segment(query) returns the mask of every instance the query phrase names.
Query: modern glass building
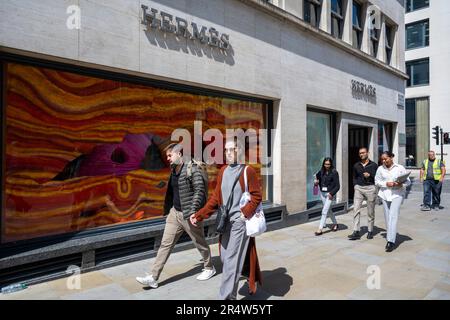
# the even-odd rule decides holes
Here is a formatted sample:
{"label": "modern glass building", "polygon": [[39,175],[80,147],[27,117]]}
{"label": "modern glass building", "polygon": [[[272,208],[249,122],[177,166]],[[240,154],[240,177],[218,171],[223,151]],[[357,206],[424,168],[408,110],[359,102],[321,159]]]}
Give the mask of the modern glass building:
{"label": "modern glass building", "polygon": [[[406,69],[409,76],[406,88],[406,129],[407,139],[406,154],[409,159],[407,164],[412,167],[420,167],[422,162],[427,156],[427,150],[435,150],[440,158],[441,149],[431,135],[432,128],[436,126],[442,127],[444,132],[450,132],[448,105],[449,95],[449,84],[450,64],[448,60],[450,53],[449,39],[450,25],[447,18],[450,13],[450,3],[446,1],[432,0],[406,0],[406,23],[405,27],[406,41],[405,45]],[[444,160],[448,160],[449,146],[444,145]]]}

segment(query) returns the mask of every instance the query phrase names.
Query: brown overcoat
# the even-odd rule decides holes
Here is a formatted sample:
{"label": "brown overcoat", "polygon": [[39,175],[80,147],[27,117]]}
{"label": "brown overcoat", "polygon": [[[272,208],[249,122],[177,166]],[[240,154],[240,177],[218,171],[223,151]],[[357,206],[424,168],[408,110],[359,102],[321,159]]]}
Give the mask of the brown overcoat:
{"label": "brown overcoat", "polygon": [[[251,294],[256,293],[256,282],[262,285],[262,279],[257,255],[255,239],[254,237],[250,237],[242,274],[248,277],[249,281],[249,290]],[[240,209],[247,219],[251,218],[262,199],[261,187],[255,170],[250,166],[248,166],[247,171],[248,190],[251,196],[251,198],[247,205]],[[213,194],[203,208],[194,215],[199,222],[210,217],[222,203],[221,185],[224,171],[227,166],[223,166],[219,172],[217,179],[217,183]],[[239,183],[243,193],[245,189],[244,173],[242,173],[239,179]]]}

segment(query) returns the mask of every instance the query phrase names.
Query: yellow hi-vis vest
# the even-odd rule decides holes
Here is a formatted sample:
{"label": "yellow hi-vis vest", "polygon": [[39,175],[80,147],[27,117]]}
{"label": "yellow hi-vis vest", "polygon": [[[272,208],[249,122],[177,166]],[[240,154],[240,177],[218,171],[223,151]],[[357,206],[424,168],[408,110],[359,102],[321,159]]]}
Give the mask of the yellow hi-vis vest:
{"label": "yellow hi-vis vest", "polygon": [[[434,179],[436,180],[440,180],[441,178],[442,173],[441,168],[441,162],[439,159],[435,159],[433,163],[433,171]],[[423,180],[426,180],[428,168],[429,159],[425,159],[427,160],[424,160],[424,169]]]}

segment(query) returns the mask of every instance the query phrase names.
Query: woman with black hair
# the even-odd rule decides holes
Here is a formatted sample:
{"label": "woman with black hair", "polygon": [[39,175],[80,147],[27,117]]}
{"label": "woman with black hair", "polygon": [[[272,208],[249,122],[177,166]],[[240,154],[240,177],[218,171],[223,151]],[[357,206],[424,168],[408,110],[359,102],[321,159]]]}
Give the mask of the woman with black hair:
{"label": "woman with black hair", "polygon": [[387,236],[386,234],[387,243],[385,248],[386,252],[390,252],[394,249],[397,231],[397,226],[400,207],[405,196],[405,186],[407,186],[411,183],[408,177],[404,183],[399,182],[398,178],[406,174],[406,170],[403,166],[398,164],[393,161],[394,155],[391,151],[384,151],[381,156],[383,165],[378,168],[375,178],[375,184],[380,188],[378,196],[382,199],[386,224]]}
{"label": "woman with black hair", "polygon": [[322,230],[325,225],[326,219],[329,213],[332,223],[333,221],[332,231],[338,231],[338,225],[334,213],[330,210],[331,204],[336,194],[340,190],[339,175],[333,164],[333,160],[328,157],[323,160],[322,167],[320,171],[316,173],[315,185],[319,186],[320,190],[320,195],[323,205],[322,214],[318,230],[315,233],[316,236],[322,235]]}

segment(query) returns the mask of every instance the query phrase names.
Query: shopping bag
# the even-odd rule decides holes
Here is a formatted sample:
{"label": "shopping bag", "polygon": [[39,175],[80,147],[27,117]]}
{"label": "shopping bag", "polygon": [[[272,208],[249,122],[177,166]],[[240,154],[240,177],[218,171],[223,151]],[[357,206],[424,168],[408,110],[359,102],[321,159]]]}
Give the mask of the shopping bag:
{"label": "shopping bag", "polygon": [[[267,228],[266,223],[265,216],[262,207],[262,203],[260,202],[251,218],[246,220],[246,230],[247,236],[254,237],[259,235],[265,232]],[[250,193],[248,192],[247,173],[247,166],[244,172],[245,190],[240,200],[240,208],[244,207],[250,200]]]}

